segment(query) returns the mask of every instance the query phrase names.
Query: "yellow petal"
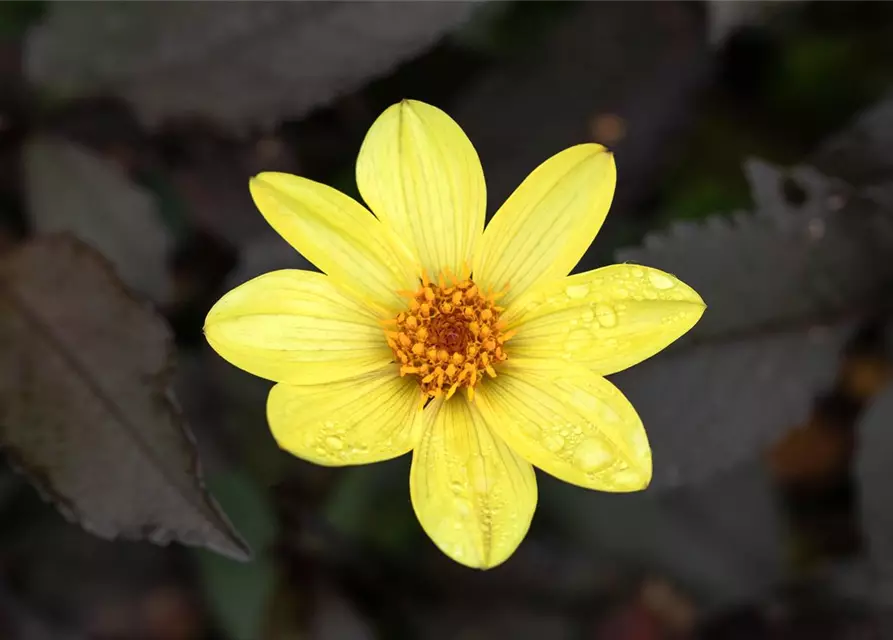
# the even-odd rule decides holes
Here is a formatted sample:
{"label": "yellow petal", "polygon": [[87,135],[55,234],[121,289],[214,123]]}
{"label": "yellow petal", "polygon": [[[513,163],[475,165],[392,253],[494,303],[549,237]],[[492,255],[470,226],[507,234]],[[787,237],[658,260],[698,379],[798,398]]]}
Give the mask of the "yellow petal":
{"label": "yellow petal", "polygon": [[529,462],[561,480],[587,488],[616,492],[625,492],[643,489],[649,484],[652,472],[651,454],[645,430],[634,408],[614,385],[584,368],[558,362],[509,360],[501,369],[499,377],[480,385],[474,396],[487,425],[515,451]]}
{"label": "yellow petal", "polygon": [[417,441],[422,417],[419,386],[415,379],[398,377],[396,368],[329,384],[295,385],[280,383],[271,390],[267,406],[268,419],[272,432],[280,447],[303,459],[322,465],[335,466],[372,463],[397,457],[410,451]]}
{"label": "yellow petal", "polygon": [[446,268],[457,274],[469,264],[475,246],[483,229],[486,203],[486,192],[483,172],[476,151],[459,125],[439,109],[417,101],[405,100],[388,108],[372,125],[360,150],[356,170],[359,191],[371,210],[413,248],[422,266],[432,279]]}
{"label": "yellow petal", "polygon": [[377,318],[365,306],[341,293],[324,274],[300,270],[282,270],[266,274],[249,281],[226,294],[212,307],[205,321],[205,335],[209,343],[222,357],[241,369],[270,380],[305,384],[320,383],[352,377],[391,366],[393,357]]}
{"label": "yellow petal", "polygon": [[585,365],[601,376],[625,369],[659,352],[692,328],[704,313],[705,303],[694,290],[673,276],[658,270],[629,264],[619,264],[575,275],[537,287],[514,301],[502,317],[517,334],[508,345],[511,357],[561,359]]}
{"label": "yellow petal", "polygon": [[582,144],[562,151],[542,164],[529,175],[496,213],[486,229],[477,250],[473,264],[475,281],[485,289],[501,290],[508,284],[509,290],[502,302],[507,303],[541,280],[556,279],[567,275],[580,259],[591,243],[606,217],[614,193],[616,172],[613,156],[600,144]]}
{"label": "yellow petal", "polygon": [[271,226],[299,252],[322,271],[332,277],[339,286],[359,297],[381,307],[384,313],[405,307],[405,302],[396,292],[402,290],[414,290],[418,287],[417,267],[410,253],[394,235],[364,207],[349,197],[327,186],[301,177],[280,173],[262,173],[250,181],[251,194],[258,208]]}
{"label": "yellow petal", "polygon": [[422,527],[440,549],[455,561],[473,568],[490,568],[502,563],[512,554],[526,534],[536,506],[537,494],[535,475],[531,466],[517,455],[490,431],[475,408],[458,394],[446,402],[435,400],[426,409],[426,424],[419,444],[414,452],[410,477],[410,492],[413,506]]}

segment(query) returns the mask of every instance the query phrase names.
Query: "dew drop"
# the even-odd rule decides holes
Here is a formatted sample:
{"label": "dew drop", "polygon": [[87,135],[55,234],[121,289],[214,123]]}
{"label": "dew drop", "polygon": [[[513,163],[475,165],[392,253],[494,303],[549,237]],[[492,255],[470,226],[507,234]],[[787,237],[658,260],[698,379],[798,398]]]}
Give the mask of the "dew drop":
{"label": "dew drop", "polygon": [[653,271],[649,273],[649,279],[652,285],[657,289],[664,290],[672,288],[675,286],[673,280],[666,275],[661,273]]}
{"label": "dew drop", "polygon": [[595,314],[600,324],[604,327],[609,328],[615,326],[617,323],[617,315],[613,308],[604,304],[597,304],[595,308]]}
{"label": "dew drop", "polygon": [[607,450],[603,443],[595,439],[585,439],[574,450],[574,462],[583,472],[591,472],[600,469],[609,463],[613,457],[610,451]]}
{"label": "dew drop", "polygon": [[549,436],[544,439],[543,444],[546,449],[551,452],[555,453],[559,451],[564,447],[565,441],[560,435],[555,434]]}
{"label": "dew drop", "polygon": [[602,405],[597,398],[581,389],[575,389],[570,398],[571,403],[587,412],[600,410]]}
{"label": "dew drop", "polygon": [[487,493],[490,488],[490,480],[485,460],[482,456],[477,455],[472,457],[469,463],[469,474],[472,480],[474,490],[480,493]]}
{"label": "dew drop", "polygon": [[644,485],[642,475],[636,471],[631,469],[626,469],[613,474],[610,478],[610,483],[620,489],[635,489],[640,488]]}
{"label": "dew drop", "polygon": [[637,453],[644,455],[651,452],[650,451],[649,443],[644,429],[641,429],[634,432],[631,439],[633,446]]}
{"label": "dew drop", "polygon": [[344,448],[344,443],[339,437],[335,436],[330,436],[325,439],[325,443],[328,448],[335,451],[339,451]]}
{"label": "dew drop", "polygon": [[591,307],[587,306],[582,310],[581,314],[581,318],[584,322],[588,322],[592,321],[594,317],[594,313]]}
{"label": "dew drop", "polygon": [[590,344],[592,337],[590,331],[586,329],[575,329],[570,332],[565,343],[565,351],[570,352],[585,348]]}
{"label": "dew drop", "polygon": [[580,299],[584,297],[589,293],[590,289],[589,284],[583,284],[577,285],[570,286],[566,288],[566,292],[567,296],[573,299]]}
{"label": "dew drop", "polygon": [[633,268],[632,271],[633,276],[640,278],[644,276],[644,272],[642,269],[638,268]]}
{"label": "dew drop", "polygon": [[602,419],[609,423],[616,423],[620,421],[619,415],[611,408],[607,404],[600,403],[599,410],[600,415]]}
{"label": "dew drop", "polygon": [[457,494],[463,493],[464,485],[460,482],[454,481],[449,485],[452,491]]}
{"label": "dew drop", "polygon": [[[454,506],[456,514],[462,517],[469,515],[472,511],[472,505],[468,500],[460,498],[454,499]],[[454,528],[459,529],[462,527],[461,521],[456,521],[454,524]]]}

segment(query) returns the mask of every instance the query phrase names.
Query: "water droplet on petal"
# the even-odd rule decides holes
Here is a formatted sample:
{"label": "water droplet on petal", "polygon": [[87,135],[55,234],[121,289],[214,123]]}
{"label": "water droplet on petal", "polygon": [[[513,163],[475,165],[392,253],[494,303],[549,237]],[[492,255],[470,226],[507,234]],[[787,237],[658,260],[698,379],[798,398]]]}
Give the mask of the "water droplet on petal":
{"label": "water droplet on petal", "polygon": [[644,484],[642,476],[639,472],[631,469],[627,469],[618,472],[612,475],[609,480],[611,484],[620,489],[636,489],[641,488]]}
{"label": "water droplet on petal", "polygon": [[594,317],[594,313],[591,307],[587,306],[582,310],[581,315],[581,319],[585,322],[591,322]]}
{"label": "water droplet on petal", "polygon": [[463,492],[464,486],[463,484],[457,481],[453,481],[450,485],[450,487],[453,492],[458,494]]}
{"label": "water droplet on petal", "polygon": [[595,314],[600,324],[607,328],[614,327],[617,323],[617,315],[613,308],[604,304],[597,304],[595,308]]}
{"label": "water droplet on petal", "polygon": [[328,448],[335,451],[339,451],[344,448],[344,443],[339,437],[335,436],[330,436],[325,439],[325,443]]}
{"label": "water droplet on petal", "polygon": [[601,410],[603,404],[594,396],[581,389],[577,389],[573,391],[570,400],[572,404],[588,412]]}
{"label": "water droplet on petal", "polygon": [[649,272],[649,279],[652,285],[656,288],[662,290],[673,288],[675,284],[671,278],[664,274],[652,271],[653,272]]}
{"label": "water droplet on petal", "polygon": [[565,343],[565,351],[570,352],[586,348],[590,344],[592,337],[590,330],[586,329],[574,329],[569,334]]}
{"label": "water droplet on petal", "polygon": [[551,452],[555,453],[559,451],[564,447],[565,441],[560,435],[555,434],[549,436],[544,439],[543,444],[546,449]]}
{"label": "water droplet on petal", "polygon": [[613,456],[603,443],[595,439],[585,439],[575,448],[573,457],[575,463],[582,471],[587,472],[595,471],[607,465],[612,460]]}
{"label": "water droplet on petal", "polygon": [[643,428],[634,432],[631,438],[632,444],[637,453],[643,455],[650,452],[650,448],[646,433]]}
{"label": "water droplet on petal", "polygon": [[[468,500],[461,498],[454,499],[455,512],[461,517],[469,515],[472,511],[472,505]],[[458,529],[462,527],[461,521],[455,521],[454,528]]]}
{"label": "water droplet on petal", "polygon": [[638,268],[632,268],[632,273],[635,277],[640,278],[644,276],[644,272],[642,269]]}
{"label": "water droplet on petal", "polygon": [[472,457],[469,463],[469,475],[472,481],[474,490],[480,493],[486,493],[490,488],[490,480],[485,461],[483,457],[477,455]]}
{"label": "water droplet on petal", "polygon": [[599,403],[598,409],[600,417],[604,420],[609,423],[615,423],[620,421],[620,417],[615,410],[608,405],[604,403]]}
{"label": "water droplet on petal", "polygon": [[566,292],[567,296],[573,299],[579,299],[585,297],[589,293],[590,289],[589,284],[583,284],[577,285],[570,286],[566,288]]}
{"label": "water droplet on petal", "polygon": [[530,312],[534,311],[538,308],[543,304],[543,300],[542,296],[538,295],[537,296],[529,298],[525,306],[525,311]]}

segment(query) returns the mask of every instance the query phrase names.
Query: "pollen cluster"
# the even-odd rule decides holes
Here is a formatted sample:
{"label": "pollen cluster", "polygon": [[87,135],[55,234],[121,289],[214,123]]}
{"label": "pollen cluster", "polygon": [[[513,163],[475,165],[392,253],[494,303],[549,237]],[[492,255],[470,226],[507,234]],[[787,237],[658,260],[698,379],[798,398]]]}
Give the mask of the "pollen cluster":
{"label": "pollen cluster", "polygon": [[402,375],[417,375],[421,388],[427,397],[435,398],[444,393],[449,399],[460,386],[467,387],[470,397],[485,374],[496,378],[494,365],[508,359],[502,345],[511,337],[511,332],[505,332],[499,314],[504,310],[495,303],[502,294],[482,293],[471,279],[449,278],[449,284],[442,275],[436,284],[424,277],[419,291],[404,294],[409,298],[409,308],[390,323],[395,329],[386,332],[388,344],[393,350]]}

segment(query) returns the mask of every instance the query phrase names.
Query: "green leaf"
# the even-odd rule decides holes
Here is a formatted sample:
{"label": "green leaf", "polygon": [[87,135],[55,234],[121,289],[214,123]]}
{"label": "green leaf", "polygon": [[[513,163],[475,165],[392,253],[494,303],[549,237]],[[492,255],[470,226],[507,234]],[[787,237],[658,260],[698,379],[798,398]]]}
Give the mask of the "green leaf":
{"label": "green leaf", "polygon": [[409,500],[409,469],[410,455],[395,460],[346,470],[326,506],[325,516],[335,529],[347,536],[373,545],[397,554],[405,553],[409,547],[422,540],[421,531],[418,525]]}
{"label": "green leaf", "polygon": [[7,2],[0,3],[0,37],[14,38],[20,36],[44,16],[47,6],[47,2],[30,0],[29,1]]}
{"label": "green leaf", "polygon": [[255,640],[261,637],[269,601],[275,587],[276,571],[269,549],[277,534],[277,521],[267,493],[244,473],[233,472],[209,477],[209,485],[255,552],[253,560],[247,563],[241,563],[199,549],[196,553],[203,584],[212,611],[222,630],[233,640]]}

